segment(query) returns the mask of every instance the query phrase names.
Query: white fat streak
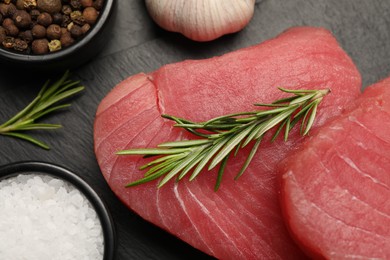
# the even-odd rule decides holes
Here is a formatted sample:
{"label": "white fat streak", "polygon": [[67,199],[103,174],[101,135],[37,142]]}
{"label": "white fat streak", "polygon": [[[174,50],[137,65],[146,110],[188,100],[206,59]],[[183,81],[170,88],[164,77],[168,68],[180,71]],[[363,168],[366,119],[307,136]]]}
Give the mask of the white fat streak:
{"label": "white fat streak", "polygon": [[215,222],[215,220],[209,212],[208,210],[197,198],[191,191],[187,186],[187,189],[192,198],[199,204],[203,212],[205,212],[209,217],[215,225],[222,233],[227,239],[229,241],[236,247],[234,248],[238,248],[238,246],[232,241],[231,241],[230,237],[220,226],[216,220]]}
{"label": "white fat streak", "polygon": [[341,254],[337,252],[330,252],[330,254],[333,258],[334,257],[345,259],[363,259],[378,260],[385,259],[383,258],[374,257],[368,256],[359,255],[351,254]]}
{"label": "white fat streak", "polygon": [[364,177],[369,179],[374,183],[379,185],[389,190],[390,190],[390,188],[385,184],[381,182],[377,179],[368,174],[363,171],[348,157],[341,155],[339,155],[341,159],[342,159],[352,168],[357,172],[363,176]]}
{"label": "white fat streak", "polygon": [[[198,235],[201,240],[202,238],[202,236],[199,231],[196,224],[194,222],[190,217],[187,211],[186,206],[180,195],[178,191],[178,183],[175,183],[174,186],[173,190],[176,197],[179,202],[179,203],[187,217],[190,221],[193,227]],[[212,254],[214,254],[214,252],[211,247],[209,247],[208,243],[204,243],[202,239],[203,244],[209,249]],[[207,207],[206,209],[203,204],[202,205],[197,199],[196,201],[200,204],[201,204],[203,210],[203,208],[207,210],[207,215],[208,213]],[[190,191],[191,196],[194,197],[192,193]]]}
{"label": "white fat streak", "polygon": [[167,227],[168,226],[165,221],[165,218],[163,217],[160,205],[160,195],[159,197],[161,189],[157,189],[156,196],[156,204],[158,213],[163,224],[163,225]]}
{"label": "white fat streak", "polygon": [[[359,230],[360,232],[375,236],[375,237],[379,237],[381,239],[388,239],[388,237],[380,234],[375,233],[369,230],[367,230],[361,227],[355,226],[353,226],[347,223],[343,220],[336,217],[330,214],[322,208],[313,202],[310,202],[311,206],[321,212],[326,216],[331,219],[334,219],[336,223],[355,229]],[[360,200],[362,203],[367,205],[369,206],[371,206],[366,203]],[[345,190],[345,193],[347,193],[350,195],[349,191]]]}

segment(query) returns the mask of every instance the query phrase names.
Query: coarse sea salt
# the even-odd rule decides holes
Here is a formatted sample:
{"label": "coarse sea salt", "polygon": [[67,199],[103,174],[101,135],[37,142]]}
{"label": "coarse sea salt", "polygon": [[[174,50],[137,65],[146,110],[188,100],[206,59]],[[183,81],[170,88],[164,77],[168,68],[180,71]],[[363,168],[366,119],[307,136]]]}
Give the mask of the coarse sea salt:
{"label": "coarse sea salt", "polygon": [[94,260],[103,259],[104,242],[101,223],[93,207],[86,197],[70,183],[47,175],[27,174],[20,175],[0,181],[0,260],[74,260]]}

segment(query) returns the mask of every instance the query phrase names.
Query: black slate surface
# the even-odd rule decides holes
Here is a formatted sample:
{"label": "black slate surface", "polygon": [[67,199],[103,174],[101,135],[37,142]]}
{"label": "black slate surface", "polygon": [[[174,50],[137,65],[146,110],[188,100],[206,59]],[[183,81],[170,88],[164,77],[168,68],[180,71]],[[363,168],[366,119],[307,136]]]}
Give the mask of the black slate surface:
{"label": "black slate surface", "polygon": [[[278,34],[291,26],[307,25],[324,27],[332,31],[342,46],[355,62],[362,75],[363,88],[385,77],[390,74],[390,0],[328,0],[324,1],[312,0],[261,0],[256,2],[255,14],[249,25],[241,32],[206,43],[195,43],[178,34],[166,32],[155,25],[148,15],[143,0],[120,0],[115,27],[109,36],[110,42],[101,53],[90,62],[73,71],[73,79],[80,79],[86,87],[84,93],[73,100],[73,107],[45,120],[49,122],[62,122],[65,128],[54,132],[39,132],[33,135],[48,143],[52,148],[49,152],[22,141],[0,136],[0,165],[23,160],[35,160],[55,163],[76,172],[90,183],[101,195],[108,205],[116,225],[118,242],[117,259],[209,259],[205,255],[142,219],[123,206],[110,190],[102,177],[93,152],[93,122],[96,109],[101,99],[120,81],[133,74],[143,71],[148,72],[156,69],[165,64],[182,60],[207,58],[261,42]],[[12,73],[6,73],[0,69],[0,124],[31,101],[47,78],[53,78],[55,75],[47,74],[31,76],[23,70],[16,70]]]}

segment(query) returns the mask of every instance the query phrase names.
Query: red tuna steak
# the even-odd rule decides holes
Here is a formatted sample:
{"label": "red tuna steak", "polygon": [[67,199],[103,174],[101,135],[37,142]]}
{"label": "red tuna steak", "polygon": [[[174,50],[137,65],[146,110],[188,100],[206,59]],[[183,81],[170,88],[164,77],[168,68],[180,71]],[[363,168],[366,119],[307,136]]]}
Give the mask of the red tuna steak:
{"label": "red tuna steak", "polygon": [[154,147],[162,142],[193,138],[190,134],[181,129],[174,128],[172,122],[159,116],[163,113],[200,121],[228,113],[253,110],[253,103],[270,102],[284,96],[276,87],[309,89],[318,88],[331,88],[332,93],[325,98],[319,109],[317,127],[340,113],[345,105],[359,95],[361,82],[359,74],[351,60],[343,51],[329,32],[323,29],[304,27],[291,29],[276,38],[255,46],[206,60],[186,61],[165,66],[149,74],[137,74],[127,79],[114,88],[100,104],[97,111],[94,131],[95,151],[102,172],[111,188],[126,205],[147,220],[170,232],[195,247],[220,259],[302,259],[303,255],[290,237],[283,221],[278,199],[276,168],[279,161],[284,158],[302,141],[297,133],[293,133],[287,144],[279,140],[271,145],[267,139],[244,175],[237,181],[233,180],[249,151],[243,151],[228,164],[220,189],[214,193],[216,171],[204,172],[192,182],[184,180],[179,183],[171,182],[157,190],[156,182],[125,189],[126,184],[142,177],[144,173],[137,170],[146,160],[136,156],[116,156],[115,152],[125,149],[147,147]]}
{"label": "red tuna steak", "polygon": [[299,153],[288,159],[283,171],[282,184],[282,204],[288,225],[292,233],[301,246],[316,258],[339,259],[390,259],[390,78],[389,78],[366,89],[364,93],[354,103],[355,107],[322,128],[307,142]]}

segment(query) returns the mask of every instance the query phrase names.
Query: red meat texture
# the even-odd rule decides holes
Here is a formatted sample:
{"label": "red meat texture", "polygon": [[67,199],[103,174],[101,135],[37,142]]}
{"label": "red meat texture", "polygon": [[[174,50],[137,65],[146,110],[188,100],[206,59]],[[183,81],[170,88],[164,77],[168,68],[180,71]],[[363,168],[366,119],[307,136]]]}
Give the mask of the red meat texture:
{"label": "red meat texture", "polygon": [[353,106],[335,120],[320,129],[307,142],[299,153],[287,159],[282,171],[282,207],[290,230],[297,241],[309,254],[317,258],[338,259],[390,259],[390,82],[389,78],[381,82],[367,88],[362,95],[355,101]]}
{"label": "red meat texture", "polygon": [[124,149],[154,147],[163,142],[195,138],[183,129],[173,127],[173,121],[161,118],[161,113],[173,115],[195,121],[202,121],[229,113],[255,110],[254,103],[268,103],[286,96],[277,87],[296,89],[319,89],[330,88],[332,92],[321,102],[314,129],[341,113],[347,104],[360,94],[361,80],[360,75],[352,61],[340,47],[330,32],[322,28],[298,27],[288,30],[277,37],[261,44],[205,60],[190,60],[164,66],[157,71],[147,74],[140,73],[123,81],[104,98],[98,108],[94,128],[94,142],[97,159],[102,172],[111,188],[123,203],[142,217],[173,234],[201,251],[220,259],[304,259],[303,253],[291,238],[284,224],[279,203],[278,184],[276,169],[279,162],[298,148],[303,139],[296,130],[292,132],[288,141],[278,140],[272,143],[267,135],[246,172],[236,182],[234,178],[251,150],[246,148],[228,162],[220,189],[214,192],[217,171],[204,171],[192,182],[185,179],[177,183],[173,180],[158,190],[157,181],[126,189],[126,184],[142,177],[144,173],[138,169],[148,161],[139,156],[119,156],[114,153]]}

